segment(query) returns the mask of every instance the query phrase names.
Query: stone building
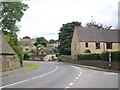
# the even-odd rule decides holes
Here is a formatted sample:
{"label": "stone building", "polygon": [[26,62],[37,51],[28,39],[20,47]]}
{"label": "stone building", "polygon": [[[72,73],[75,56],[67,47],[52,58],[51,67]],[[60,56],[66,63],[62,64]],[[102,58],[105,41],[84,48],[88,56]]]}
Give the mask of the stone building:
{"label": "stone building", "polygon": [[2,34],[0,34],[0,67],[1,71],[11,70],[12,69],[20,67],[20,64],[18,58],[17,60],[16,54],[7,42],[2,36]]}
{"label": "stone building", "polygon": [[101,30],[95,27],[77,27],[79,26],[75,27],[75,28],[72,40],[71,47],[71,58],[73,59],[77,59],[77,54],[84,53],[100,53],[104,51],[116,51],[120,50],[120,40],[118,38],[118,34],[120,34],[119,30]]}
{"label": "stone building", "polygon": [[35,48],[34,44],[36,41],[36,39],[24,38],[25,39],[20,39],[19,44],[20,42],[21,49],[22,47],[23,52],[27,52],[34,51],[36,50],[36,46]]}
{"label": "stone building", "polygon": [[55,53],[51,50],[49,50],[45,48],[40,48],[36,51],[38,52],[36,52],[32,55],[30,59],[32,60],[43,61],[51,61],[55,59],[56,59],[56,57]]}

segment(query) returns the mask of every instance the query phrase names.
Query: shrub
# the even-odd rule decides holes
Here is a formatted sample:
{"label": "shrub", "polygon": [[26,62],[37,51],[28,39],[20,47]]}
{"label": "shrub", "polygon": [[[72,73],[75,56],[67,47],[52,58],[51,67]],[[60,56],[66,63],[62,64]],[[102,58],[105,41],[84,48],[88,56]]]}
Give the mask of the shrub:
{"label": "shrub", "polygon": [[115,51],[111,53],[112,55],[112,61],[120,61],[120,51]]}
{"label": "shrub", "polygon": [[101,53],[101,59],[104,60],[109,60],[109,52],[107,51],[105,51]]}
{"label": "shrub", "polygon": [[78,54],[77,56],[78,60],[101,60],[100,54],[93,53],[95,54]]}
{"label": "shrub", "polygon": [[25,60],[29,60],[30,58],[33,54],[32,52],[24,52],[24,58]]}
{"label": "shrub", "polygon": [[60,55],[58,58],[58,61],[60,61],[64,60],[65,56],[64,58],[64,55]]}
{"label": "shrub", "polygon": [[[120,51],[112,51],[111,54],[111,60],[114,61],[120,61]],[[109,52],[107,50],[105,53],[104,51],[101,55],[102,60],[109,60]]]}

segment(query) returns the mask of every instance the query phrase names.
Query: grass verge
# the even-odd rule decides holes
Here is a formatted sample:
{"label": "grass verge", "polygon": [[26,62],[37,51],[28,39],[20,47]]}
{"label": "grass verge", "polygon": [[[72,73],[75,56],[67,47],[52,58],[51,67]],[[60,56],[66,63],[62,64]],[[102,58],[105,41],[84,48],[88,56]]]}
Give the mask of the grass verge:
{"label": "grass verge", "polygon": [[24,62],[25,70],[26,71],[32,71],[37,69],[41,66],[39,64],[35,64],[27,62]]}

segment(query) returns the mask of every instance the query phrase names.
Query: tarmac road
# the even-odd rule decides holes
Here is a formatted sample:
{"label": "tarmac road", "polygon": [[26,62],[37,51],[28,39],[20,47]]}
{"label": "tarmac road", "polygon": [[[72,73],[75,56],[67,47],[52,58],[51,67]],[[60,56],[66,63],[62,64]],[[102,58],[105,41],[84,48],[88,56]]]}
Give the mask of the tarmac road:
{"label": "tarmac road", "polygon": [[36,62],[34,61],[30,63],[38,63],[40,64],[40,68],[37,70],[27,73],[23,73],[16,75],[9,76],[7,77],[3,77],[2,80],[2,87],[0,87],[1,88],[118,88],[118,73],[109,72],[101,71],[100,71],[89,69],[73,66],[73,65],[61,62]]}

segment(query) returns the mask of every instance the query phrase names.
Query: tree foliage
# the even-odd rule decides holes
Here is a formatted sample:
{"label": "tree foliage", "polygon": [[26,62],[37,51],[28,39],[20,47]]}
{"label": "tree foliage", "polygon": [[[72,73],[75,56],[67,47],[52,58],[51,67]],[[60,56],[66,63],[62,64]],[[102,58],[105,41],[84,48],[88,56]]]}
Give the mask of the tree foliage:
{"label": "tree foliage", "polygon": [[58,43],[58,40],[50,39],[48,43],[51,44]]}
{"label": "tree foliage", "polygon": [[97,22],[94,21],[86,23],[86,27],[97,27],[99,29],[103,29],[101,30],[105,29],[109,30],[112,26],[107,26],[100,23],[95,23]]}
{"label": "tree foliage", "polygon": [[2,2],[3,7],[2,10],[2,17],[0,19],[1,25],[0,23],[0,28],[4,37],[6,40],[10,45],[16,53],[20,61],[21,65],[22,65],[23,58],[24,54],[18,43],[18,40],[17,33],[19,30],[19,26],[17,24],[21,19],[24,13],[28,7],[27,5],[20,2],[11,2],[13,3],[9,2]]}
{"label": "tree foliage", "polygon": [[23,37],[23,39],[32,39],[28,36],[24,36],[26,37]]}
{"label": "tree foliage", "polygon": [[53,40],[52,38],[50,41],[49,39],[49,44],[54,44],[55,42],[54,38]]}
{"label": "tree foliage", "polygon": [[38,37],[37,40],[37,42],[33,45],[37,46],[37,44],[41,44],[46,47],[46,46],[48,42],[44,37]]}
{"label": "tree foliage", "polygon": [[71,53],[71,43],[72,39],[75,26],[81,26],[81,22],[70,22],[72,23],[63,24],[59,31],[60,31],[59,34],[59,39],[60,45],[58,46],[59,52],[60,54],[65,55],[70,55]]}
{"label": "tree foliage", "polygon": [[24,10],[25,12],[28,7],[26,4],[19,2],[11,2],[13,3],[9,2],[2,2],[3,7],[2,12],[2,17],[0,21],[3,23],[1,23],[2,25],[0,27],[3,32],[7,31],[8,32],[12,34],[16,34],[19,30],[19,26],[17,24],[18,21],[19,23],[24,13]]}

